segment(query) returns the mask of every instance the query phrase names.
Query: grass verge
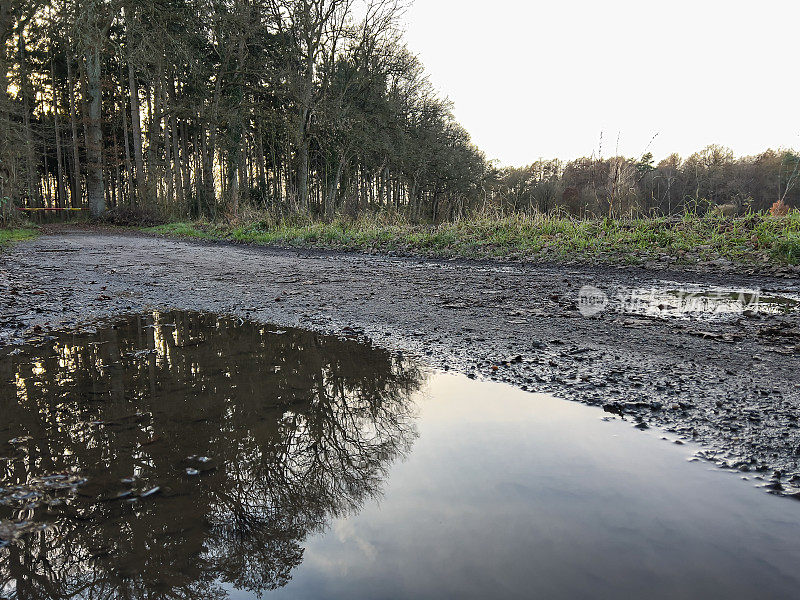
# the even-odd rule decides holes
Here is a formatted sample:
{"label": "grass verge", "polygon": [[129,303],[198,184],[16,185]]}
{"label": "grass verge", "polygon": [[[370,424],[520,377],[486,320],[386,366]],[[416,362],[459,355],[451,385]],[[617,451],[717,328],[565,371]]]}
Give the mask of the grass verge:
{"label": "grass verge", "polygon": [[0,252],[6,250],[11,244],[36,237],[38,233],[35,229],[27,228],[20,228],[6,229],[0,228]]}
{"label": "grass verge", "polygon": [[657,260],[679,263],[707,262],[722,259],[741,264],[800,264],[800,211],[794,211],[785,217],[756,214],[735,218],[687,215],[679,218],[605,219],[584,220],[544,215],[476,218],[438,225],[415,225],[385,218],[373,217],[350,221],[338,220],[330,223],[277,221],[266,218],[231,223],[181,222],[146,228],[147,232],[174,237],[231,241],[262,245],[383,252],[442,257],[539,259],[560,262],[571,261],[634,264]]}

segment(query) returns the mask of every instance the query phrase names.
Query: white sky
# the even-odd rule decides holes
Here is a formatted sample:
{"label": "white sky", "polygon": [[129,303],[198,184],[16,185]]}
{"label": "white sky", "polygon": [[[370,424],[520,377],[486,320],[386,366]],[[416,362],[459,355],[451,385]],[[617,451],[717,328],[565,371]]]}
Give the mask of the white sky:
{"label": "white sky", "polygon": [[436,88],[455,103],[455,115],[489,157],[507,165],[526,165],[541,157],[576,158],[598,150],[600,133],[604,132],[603,156],[614,155],[620,133],[619,152],[631,156],[642,155],[654,134],[660,134],[650,148],[658,160],[674,151],[685,157],[711,143],[726,144],[738,154],[755,154],[769,147],[800,147],[800,0],[546,0],[416,0],[405,15],[408,47],[420,56]]}

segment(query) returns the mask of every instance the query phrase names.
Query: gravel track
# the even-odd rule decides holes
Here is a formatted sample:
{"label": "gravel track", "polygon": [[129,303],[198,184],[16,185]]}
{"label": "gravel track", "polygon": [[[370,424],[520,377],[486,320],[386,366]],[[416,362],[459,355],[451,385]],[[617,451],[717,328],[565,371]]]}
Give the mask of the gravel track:
{"label": "gravel track", "polygon": [[528,389],[605,407],[611,416],[626,418],[638,427],[657,426],[703,446],[702,456],[730,468],[764,472],[765,482],[779,469],[786,494],[794,493],[800,478],[800,314],[741,317],[703,321],[630,315],[611,307],[594,317],[583,317],[577,309],[578,291],[585,285],[626,290],[661,286],[667,281],[800,292],[800,281],[792,277],[757,277],[732,273],[694,273],[633,268],[564,266],[456,260],[444,261],[169,240],[116,230],[56,229],[36,240],[19,244],[0,256],[0,349],[50,329],[72,328],[118,314],[170,308],[230,314],[262,322],[370,338],[378,345],[416,355],[435,367],[458,370],[478,378],[492,378]]}

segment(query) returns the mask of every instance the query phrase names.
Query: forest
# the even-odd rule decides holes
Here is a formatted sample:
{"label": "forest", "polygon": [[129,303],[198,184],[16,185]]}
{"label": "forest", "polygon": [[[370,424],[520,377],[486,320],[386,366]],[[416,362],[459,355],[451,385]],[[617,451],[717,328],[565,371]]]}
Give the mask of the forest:
{"label": "forest", "polygon": [[449,103],[435,94],[418,60],[404,47],[397,21],[403,7],[396,0],[283,0],[279,1],[203,0],[130,1],[100,0],[52,2],[14,0],[1,4],[0,27],[2,77],[0,195],[7,205],[74,207],[87,206],[94,217],[110,206],[150,206],[168,214],[215,217],[221,212],[235,213],[243,203],[281,213],[330,215],[344,208],[357,212],[368,206],[393,206],[421,217],[441,203],[456,203],[476,195],[485,170],[485,159],[471,143],[465,130],[454,121]]}
{"label": "forest", "polygon": [[729,215],[778,208],[778,212],[800,205],[800,154],[784,148],[741,159],[724,147],[710,146],[684,159],[674,154],[657,163],[649,152],[637,158],[592,156],[570,161],[540,160],[522,168],[498,168],[471,142],[469,134],[454,118],[451,102],[437,93],[418,58],[405,45],[400,21],[405,7],[397,0],[4,0],[0,14],[0,220],[9,221],[19,208],[85,208],[93,218],[115,208],[147,209],[166,219],[215,219],[239,214],[244,206],[280,217],[297,215],[324,220],[385,210],[413,222],[444,222],[488,210],[614,217],[719,212]]}
{"label": "forest", "polygon": [[650,152],[639,158],[613,157],[604,159],[592,156],[566,162],[557,160],[541,160],[522,168],[507,168],[494,171],[489,189],[493,203],[514,211],[547,213],[560,210],[575,216],[609,216],[613,217],[716,213],[726,217],[770,210],[779,215],[800,204],[800,154],[792,150],[767,150],[756,156],[736,157],[730,149],[716,145],[711,145],[685,159],[674,153],[656,164]]}

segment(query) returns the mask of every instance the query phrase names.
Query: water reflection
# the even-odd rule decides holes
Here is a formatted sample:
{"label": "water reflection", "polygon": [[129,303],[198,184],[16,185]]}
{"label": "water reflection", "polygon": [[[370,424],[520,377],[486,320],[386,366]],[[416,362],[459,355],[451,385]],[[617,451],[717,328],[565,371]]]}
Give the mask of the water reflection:
{"label": "water reflection", "polygon": [[620,294],[621,311],[629,313],[652,315],[666,317],[681,317],[708,318],[752,314],[776,315],[792,313],[800,309],[800,300],[788,294],[765,293],[759,290],[716,288],[704,288],[689,285],[675,289],[661,288],[647,288],[634,290],[627,295]]}
{"label": "water reflection", "polygon": [[203,314],[163,313],[129,319],[91,334],[67,334],[0,356],[0,522],[0,597],[17,598],[225,598],[230,586],[256,594],[286,585],[303,559],[303,542],[332,519],[356,511],[365,500],[378,495],[389,464],[408,450],[416,435],[411,396],[423,378],[419,369],[385,352],[359,344],[300,331],[279,331]]}

